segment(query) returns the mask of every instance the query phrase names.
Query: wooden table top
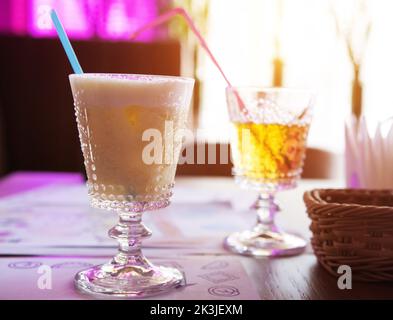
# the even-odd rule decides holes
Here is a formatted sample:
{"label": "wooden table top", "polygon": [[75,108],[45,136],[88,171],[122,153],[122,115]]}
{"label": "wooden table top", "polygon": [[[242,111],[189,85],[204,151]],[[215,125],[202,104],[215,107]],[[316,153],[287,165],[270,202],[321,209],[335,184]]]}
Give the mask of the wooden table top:
{"label": "wooden table top", "polygon": [[[236,256],[242,263],[255,285],[262,300],[271,299],[393,299],[393,283],[369,283],[353,282],[351,290],[339,290],[337,283],[337,279],[326,272],[318,263],[310,247],[304,253],[298,256],[268,259],[264,258],[258,259],[248,257]],[[282,210],[279,214],[278,221],[283,227],[299,234],[308,239],[310,239],[309,222],[302,199],[302,195],[305,190],[314,188],[343,187],[342,181],[322,180],[302,180],[297,189],[279,193],[278,197]],[[248,200],[252,198],[253,192],[245,190],[240,190],[230,178],[211,178],[181,177],[177,179],[175,191],[181,196],[181,189],[187,188],[195,191],[202,190],[204,194],[228,195],[240,201],[244,200],[244,195],[249,194]],[[227,255],[235,256],[229,253]]]}

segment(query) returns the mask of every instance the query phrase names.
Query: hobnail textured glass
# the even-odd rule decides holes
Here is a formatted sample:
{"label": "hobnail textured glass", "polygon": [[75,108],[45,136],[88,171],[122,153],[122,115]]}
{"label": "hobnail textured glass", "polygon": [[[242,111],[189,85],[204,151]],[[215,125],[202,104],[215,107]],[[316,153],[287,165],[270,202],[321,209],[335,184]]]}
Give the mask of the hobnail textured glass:
{"label": "hobnail textured glass", "polygon": [[280,190],[294,188],[301,174],[305,155],[305,143],[311,119],[310,111],[313,101],[313,96],[307,91],[280,88],[237,87],[239,88],[227,88],[227,105],[234,132],[231,141],[231,148],[234,161],[233,174],[237,183],[242,187],[259,191],[258,198],[252,208],[257,212],[257,222],[253,229],[230,234],[225,240],[224,244],[230,251],[241,254],[259,257],[268,256],[277,256],[298,254],[304,250],[306,243],[302,238],[289,234],[279,229],[274,222],[274,218],[279,208],[274,199],[275,193]]}
{"label": "hobnail textured glass", "polygon": [[88,193],[91,199],[91,205],[95,208],[115,211],[120,212],[140,212],[159,209],[167,207],[170,203],[170,199],[172,195],[172,190],[174,186],[174,183],[158,186],[153,190],[151,194],[137,195],[122,194],[124,187],[122,186],[116,186],[110,185],[109,187],[113,192],[108,195],[105,193],[108,187],[104,185],[93,184],[88,182],[87,184],[88,188]]}
{"label": "hobnail textured glass", "polygon": [[[152,234],[142,223],[142,212],[164,208],[170,204],[177,161],[167,164],[154,164],[149,167],[142,160],[141,134],[152,122],[162,128],[162,123],[167,120],[175,121],[179,129],[183,125],[191,98],[194,79],[176,77],[136,75],[85,74],[70,76],[79,136],[88,180],[87,185],[91,207],[117,212],[119,216],[118,224],[109,231],[109,236],[119,242],[118,253],[109,262],[80,271],[75,278],[76,288],[84,293],[106,297],[112,296],[117,297],[139,298],[163,293],[182,285],[184,281],[184,275],[176,268],[153,265],[142,253],[141,242]],[[141,106],[134,102],[134,97],[129,92],[130,87],[139,94],[139,101],[160,101],[159,110],[156,105]],[[150,90],[140,91],[139,82]],[[82,81],[98,81],[88,85]],[[122,100],[120,105],[118,89],[122,95]],[[119,139],[107,138],[109,133]],[[157,96],[152,99],[151,92],[156,92]],[[149,89],[150,82],[156,87]],[[86,94],[86,88],[91,91]],[[138,119],[138,111],[141,115]],[[167,84],[172,81],[172,85]]]}

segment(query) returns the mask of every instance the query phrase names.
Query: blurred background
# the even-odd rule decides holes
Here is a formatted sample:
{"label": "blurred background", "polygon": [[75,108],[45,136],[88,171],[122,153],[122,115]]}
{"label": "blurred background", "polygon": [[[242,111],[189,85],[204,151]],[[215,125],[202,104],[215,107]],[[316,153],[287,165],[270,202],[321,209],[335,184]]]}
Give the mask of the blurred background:
{"label": "blurred background", "polygon": [[[218,142],[229,143],[229,125],[226,109],[224,80],[198,43],[182,17],[177,17],[157,28],[146,31],[136,39],[130,40],[131,33],[171,8],[181,6],[190,14],[233,84],[240,85],[283,86],[309,88],[316,92],[317,98],[309,140],[309,147],[304,176],[322,178],[343,176],[344,121],[352,116],[366,115],[371,122],[393,115],[393,97],[390,93],[390,76],[393,72],[393,0],[364,1],[360,0],[148,0],[1,0],[0,8],[0,175],[16,171],[58,171],[83,172],[83,164],[73,112],[72,99],[67,77],[72,71],[50,21],[49,11],[52,6],[56,9],[69,35],[85,72],[144,73],[191,76],[197,79],[190,121],[191,127],[204,129],[195,144],[213,145]],[[209,165],[180,165],[178,174],[230,175],[230,165]]]}

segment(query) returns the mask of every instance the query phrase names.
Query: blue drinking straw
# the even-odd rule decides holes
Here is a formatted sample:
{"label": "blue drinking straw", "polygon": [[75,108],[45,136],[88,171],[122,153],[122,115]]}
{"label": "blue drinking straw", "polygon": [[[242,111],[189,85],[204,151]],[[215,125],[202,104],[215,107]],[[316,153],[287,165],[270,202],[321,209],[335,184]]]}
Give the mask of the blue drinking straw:
{"label": "blue drinking straw", "polygon": [[51,9],[50,15],[53,23],[55,27],[59,38],[62,44],[70,63],[74,71],[74,73],[78,74],[82,74],[84,72],[83,71],[80,65],[67,35],[61,23],[55,10]]}

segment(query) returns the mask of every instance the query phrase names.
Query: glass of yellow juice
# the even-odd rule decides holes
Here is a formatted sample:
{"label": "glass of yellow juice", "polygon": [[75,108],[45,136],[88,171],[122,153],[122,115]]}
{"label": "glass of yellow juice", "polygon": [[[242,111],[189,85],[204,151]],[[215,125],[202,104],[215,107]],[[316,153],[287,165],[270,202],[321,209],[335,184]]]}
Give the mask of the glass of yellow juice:
{"label": "glass of yellow juice", "polygon": [[306,150],[306,142],[311,120],[311,110],[314,98],[309,91],[281,88],[231,87],[226,90],[228,111],[232,125],[231,150],[234,165],[233,174],[237,183],[242,187],[257,190],[259,194],[258,198],[253,207],[257,213],[257,222],[253,229],[231,234],[225,240],[225,246],[230,250],[237,253],[254,256],[276,256],[297,254],[303,251],[306,245],[306,241],[297,236],[286,233],[278,228],[273,220],[279,208],[274,199],[277,191],[294,188],[301,174]]}

